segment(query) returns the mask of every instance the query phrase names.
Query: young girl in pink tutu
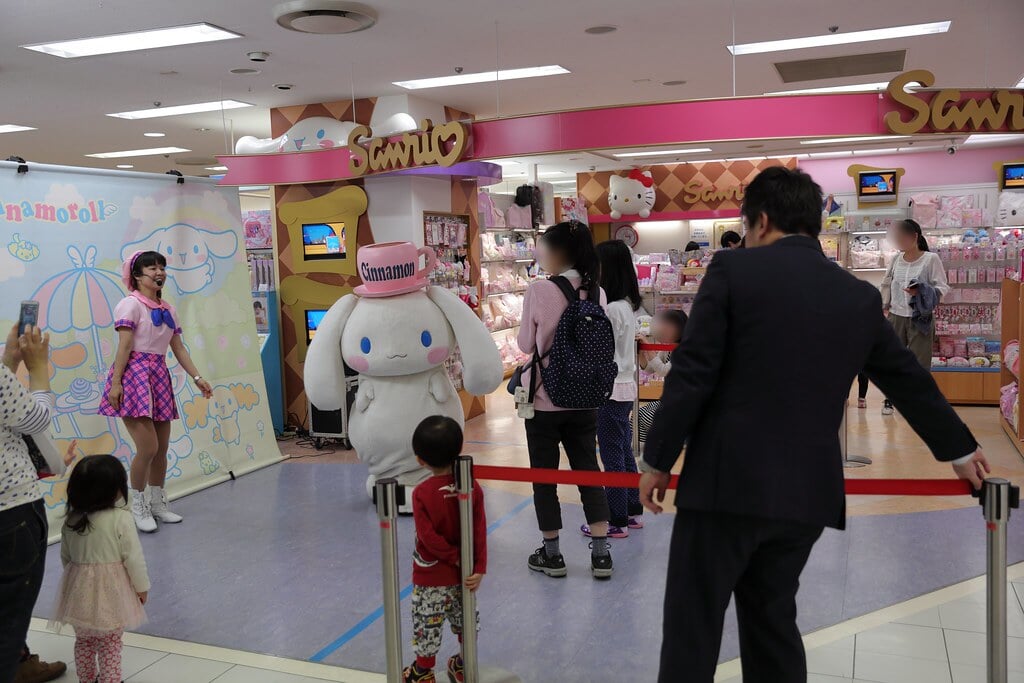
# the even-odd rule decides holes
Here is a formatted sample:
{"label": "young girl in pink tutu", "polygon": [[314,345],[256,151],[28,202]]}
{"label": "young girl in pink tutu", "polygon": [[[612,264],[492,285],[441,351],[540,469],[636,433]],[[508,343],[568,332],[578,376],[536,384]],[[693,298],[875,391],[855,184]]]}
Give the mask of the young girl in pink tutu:
{"label": "young girl in pink tutu", "polygon": [[145,621],[144,605],[150,586],[145,561],[132,516],[124,506],[128,493],[127,478],[123,464],[111,455],[94,455],[81,458],[72,470],[67,489],[67,514],[62,530],[61,557],[64,568],[55,614],[49,623],[52,629],[71,624],[75,630],[75,662],[80,682],[120,683],[123,630],[137,627]]}
{"label": "young girl in pink tutu", "polygon": [[162,288],[166,280],[166,259],[160,252],[138,251],[129,256],[122,266],[122,278],[130,294],[115,307],[115,328],[118,333],[118,347],[98,411],[101,415],[121,418],[137,450],[130,467],[131,509],[137,528],[146,533],[157,531],[156,521],[175,524],[182,521],[182,517],[170,511],[164,489],[171,424],[178,416],[171,379],[165,360],[169,348],[206,398],[212,398],[212,386],[201,377],[183,343],[181,329],[175,308],[162,299]]}

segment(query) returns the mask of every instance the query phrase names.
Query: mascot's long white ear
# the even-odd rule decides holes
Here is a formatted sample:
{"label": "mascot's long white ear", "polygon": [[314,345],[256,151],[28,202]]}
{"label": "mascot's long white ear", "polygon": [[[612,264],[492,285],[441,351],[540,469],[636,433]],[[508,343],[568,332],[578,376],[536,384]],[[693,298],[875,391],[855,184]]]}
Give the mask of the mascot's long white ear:
{"label": "mascot's long white ear", "polygon": [[345,402],[344,367],[341,352],[341,337],[348,319],[358,302],[358,298],[353,294],[349,294],[336,301],[324,316],[309,347],[305,360],[304,377],[305,388],[309,401],[319,409],[325,411],[341,410]]}
{"label": "mascot's long white ear", "polygon": [[432,286],[427,289],[428,297],[438,306],[447,319],[455,334],[456,340],[460,348],[463,362],[463,382],[466,390],[473,395],[483,395],[493,392],[503,381],[503,367],[496,345],[483,323],[463,301],[446,289],[440,287]]}

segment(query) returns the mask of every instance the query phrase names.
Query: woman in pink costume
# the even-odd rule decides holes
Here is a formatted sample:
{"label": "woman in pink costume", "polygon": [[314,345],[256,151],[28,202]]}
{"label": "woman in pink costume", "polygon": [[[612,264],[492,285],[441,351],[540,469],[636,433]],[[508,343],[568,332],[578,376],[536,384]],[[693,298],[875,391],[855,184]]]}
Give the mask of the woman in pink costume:
{"label": "woman in pink costume", "polygon": [[114,363],[109,373],[99,411],[101,415],[121,418],[135,445],[136,454],[130,466],[131,510],[139,531],[150,533],[157,530],[157,523],[179,523],[182,517],[170,511],[164,489],[171,424],[178,416],[170,374],[165,361],[168,346],[184,370],[190,375],[205,398],[212,398],[212,386],[200,376],[184,345],[176,310],[160,296],[166,279],[166,258],[156,251],[137,251],[124,262],[122,270],[123,280],[130,294],[115,307],[115,328],[118,333],[118,346]]}

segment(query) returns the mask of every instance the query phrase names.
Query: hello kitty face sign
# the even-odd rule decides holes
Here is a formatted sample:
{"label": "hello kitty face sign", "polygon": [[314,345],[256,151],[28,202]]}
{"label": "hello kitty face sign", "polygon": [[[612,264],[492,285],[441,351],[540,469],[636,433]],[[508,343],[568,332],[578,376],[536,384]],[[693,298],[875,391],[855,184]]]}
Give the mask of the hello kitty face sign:
{"label": "hello kitty face sign", "polygon": [[624,215],[636,215],[643,219],[649,217],[654,206],[656,193],[651,172],[647,171],[642,172],[638,169],[633,169],[627,177],[615,175],[609,177],[609,195],[610,217],[617,220]]}

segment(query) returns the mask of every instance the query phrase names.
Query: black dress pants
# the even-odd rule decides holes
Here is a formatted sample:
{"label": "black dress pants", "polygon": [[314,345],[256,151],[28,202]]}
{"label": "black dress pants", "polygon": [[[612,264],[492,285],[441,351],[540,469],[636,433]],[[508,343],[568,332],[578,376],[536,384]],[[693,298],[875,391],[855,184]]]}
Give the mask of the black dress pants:
{"label": "black dress pants", "polygon": [[[535,416],[525,422],[531,468],[558,469],[560,460],[559,444],[564,446],[571,470],[600,471],[596,449],[597,410],[567,410],[563,411],[536,411]],[[563,527],[556,485],[547,484],[533,484],[534,502],[540,531],[557,531]],[[610,521],[609,506],[604,488],[580,486],[579,490],[586,519],[589,524]]]}
{"label": "black dress pants", "polygon": [[744,683],[806,683],[807,672],[804,648],[796,622],[797,613],[795,599],[801,574],[813,546],[822,533],[822,528],[797,523],[713,512],[680,510],[677,514],[671,544],[664,610],[663,637],[659,683],[712,683],[717,665],[725,613],[731,596],[735,595]]}

